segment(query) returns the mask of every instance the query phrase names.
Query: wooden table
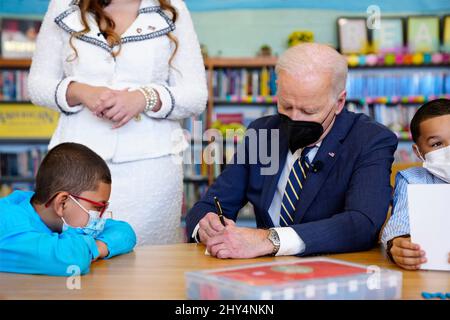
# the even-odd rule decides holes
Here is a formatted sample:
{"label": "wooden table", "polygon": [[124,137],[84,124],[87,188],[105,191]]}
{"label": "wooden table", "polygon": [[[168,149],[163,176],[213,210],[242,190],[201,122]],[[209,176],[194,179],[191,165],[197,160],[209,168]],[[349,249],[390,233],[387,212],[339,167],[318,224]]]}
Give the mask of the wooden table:
{"label": "wooden table", "polygon": [[[107,261],[103,260],[94,263],[89,274],[81,277],[81,290],[70,290],[65,286],[69,278],[0,273],[0,299],[186,299],[184,273],[189,271],[230,266],[239,264],[272,261],[281,261],[285,259],[293,259],[293,257],[269,257],[247,260],[221,260],[204,255],[204,246],[195,244],[179,244],[175,245],[138,247],[135,251],[127,255],[117,257]],[[403,299],[421,299],[421,292],[450,292],[450,273],[446,272],[416,271],[414,272],[401,270],[387,260],[379,248],[365,252],[335,255],[327,256],[331,258],[341,259],[350,262],[377,266],[403,271]]]}

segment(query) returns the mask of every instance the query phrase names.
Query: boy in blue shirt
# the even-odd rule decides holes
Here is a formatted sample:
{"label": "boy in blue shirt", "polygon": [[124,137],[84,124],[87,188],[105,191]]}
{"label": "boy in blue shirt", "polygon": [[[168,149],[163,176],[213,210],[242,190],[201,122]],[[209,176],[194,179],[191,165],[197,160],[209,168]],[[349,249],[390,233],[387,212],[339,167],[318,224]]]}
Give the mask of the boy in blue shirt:
{"label": "boy in blue shirt", "polygon": [[128,223],[105,218],[105,212],[107,208],[111,190],[111,175],[108,167],[102,158],[85,146],[74,143],[63,143],[52,149],[43,160],[36,177],[36,187],[35,192],[16,191],[4,198],[0,199],[0,272],[7,272],[64,276],[72,275],[74,266],[82,274],[88,274],[91,262],[102,258],[106,259],[132,251],[136,243],[136,235]]}
{"label": "boy in blue shirt", "polygon": [[415,167],[404,170],[397,174],[394,194],[392,215],[382,233],[382,242],[391,260],[401,267],[408,270],[417,270],[426,261],[426,254],[419,245],[411,242],[409,223],[407,199],[407,184],[439,184],[450,183],[450,99],[438,99],[429,102],[420,107],[412,119],[410,127],[412,136],[414,142],[413,149],[415,153],[423,162],[423,167]]}

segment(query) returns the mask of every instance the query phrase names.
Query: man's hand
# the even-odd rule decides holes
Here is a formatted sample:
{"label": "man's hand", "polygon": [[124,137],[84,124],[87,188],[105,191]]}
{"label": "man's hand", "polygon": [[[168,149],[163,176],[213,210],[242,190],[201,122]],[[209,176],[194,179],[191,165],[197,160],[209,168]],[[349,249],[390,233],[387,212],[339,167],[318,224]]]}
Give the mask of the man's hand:
{"label": "man's hand", "polygon": [[[199,235],[200,242],[206,245],[209,238],[216,236],[223,232],[225,228],[222,224],[217,213],[209,212],[200,220],[199,225],[198,235]],[[226,225],[235,225],[234,221],[224,217]]]}
{"label": "man's hand", "polygon": [[207,244],[207,249],[211,255],[221,259],[232,258],[253,258],[267,255],[272,253],[273,249],[273,244],[268,238],[269,230],[236,227],[235,225],[229,225],[220,233],[209,237]]}
{"label": "man's hand", "polygon": [[390,252],[396,264],[401,267],[408,270],[418,270],[422,264],[428,260],[425,257],[425,251],[421,250],[419,245],[411,243],[411,238],[409,237],[407,238],[399,237],[394,239]]}

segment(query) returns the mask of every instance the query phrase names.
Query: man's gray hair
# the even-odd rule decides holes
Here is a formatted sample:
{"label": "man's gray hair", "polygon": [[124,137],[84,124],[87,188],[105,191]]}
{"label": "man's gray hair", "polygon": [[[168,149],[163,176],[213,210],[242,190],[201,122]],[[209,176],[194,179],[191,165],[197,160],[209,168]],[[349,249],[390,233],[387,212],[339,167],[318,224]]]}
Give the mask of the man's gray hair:
{"label": "man's gray hair", "polygon": [[332,79],[333,94],[338,95],[345,89],[348,71],[348,68],[346,59],[332,47],[327,45],[314,43],[304,43],[290,48],[279,57],[275,70],[278,77],[281,70],[285,71],[295,78],[301,81],[310,76],[314,76],[320,74],[327,74],[331,75]]}

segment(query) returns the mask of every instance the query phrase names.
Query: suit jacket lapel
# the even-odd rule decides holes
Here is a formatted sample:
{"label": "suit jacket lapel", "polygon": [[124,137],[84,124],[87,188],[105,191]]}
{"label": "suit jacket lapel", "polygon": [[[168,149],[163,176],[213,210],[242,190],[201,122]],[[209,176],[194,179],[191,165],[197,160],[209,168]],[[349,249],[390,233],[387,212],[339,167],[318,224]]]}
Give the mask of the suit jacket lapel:
{"label": "suit jacket lapel", "polygon": [[265,220],[269,225],[273,226],[272,220],[268,211],[272,202],[278,183],[281,174],[284,167],[287,156],[288,150],[288,143],[287,138],[284,131],[280,129],[279,144],[279,166],[276,174],[272,175],[267,175],[264,177],[263,188],[261,196],[262,205],[265,215]]}
{"label": "suit jacket lapel", "polygon": [[337,160],[341,151],[341,141],[345,136],[351,126],[352,122],[348,119],[348,115],[347,111],[343,111],[336,119],[332,129],[323,141],[314,159],[313,163],[322,162],[323,166],[318,172],[309,171],[304,187],[301,193],[299,202],[296,208],[294,220],[294,224],[299,224],[304,217],[306,212],[322,186]]}

